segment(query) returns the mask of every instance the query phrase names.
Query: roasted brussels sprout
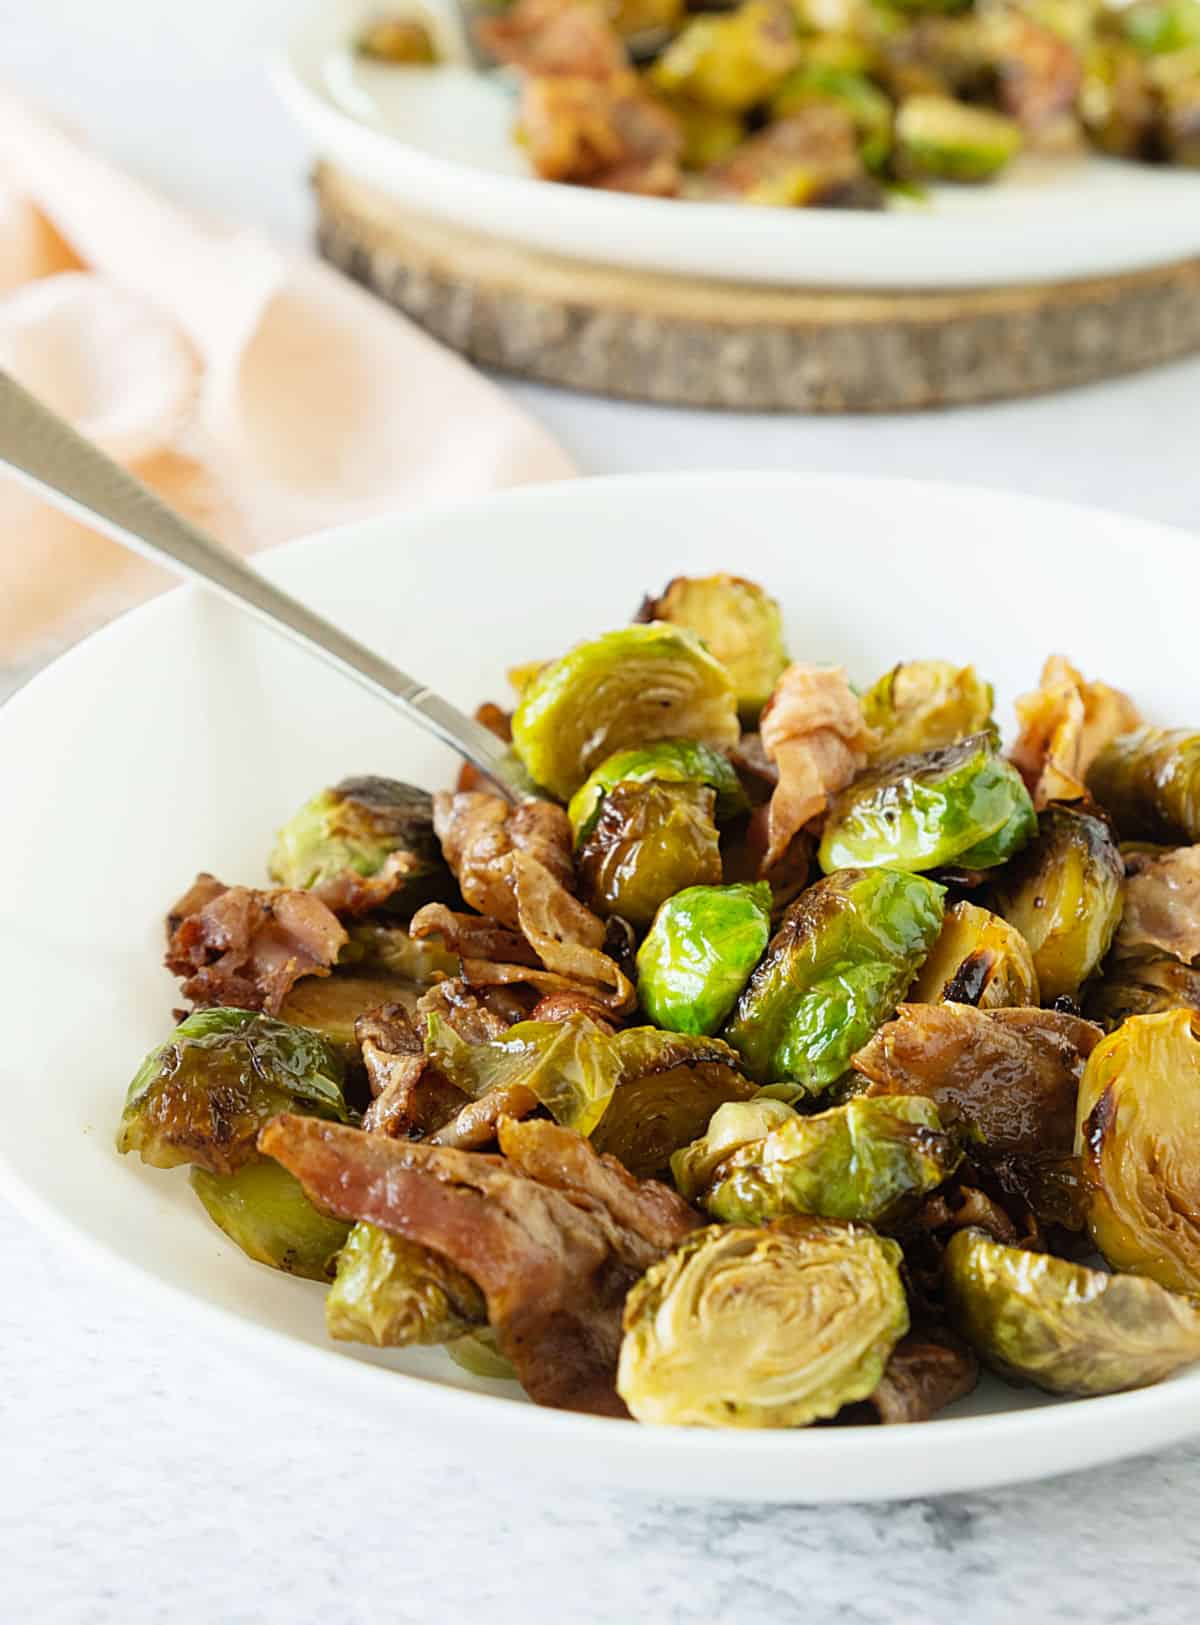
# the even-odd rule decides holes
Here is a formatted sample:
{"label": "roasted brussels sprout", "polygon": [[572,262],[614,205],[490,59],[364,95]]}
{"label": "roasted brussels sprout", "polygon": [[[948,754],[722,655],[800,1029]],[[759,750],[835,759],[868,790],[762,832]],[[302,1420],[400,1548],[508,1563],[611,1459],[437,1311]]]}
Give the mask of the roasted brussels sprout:
{"label": "roasted brussels sprout", "polygon": [[669,108],[681,131],[683,143],[680,162],[685,170],[702,170],[725,159],[742,141],[746,132],[745,125],[740,114],[694,102],[684,97],[667,97],[660,93],[659,97]]}
{"label": "roasted brussels sprout", "polygon": [[788,910],[761,963],[741,995],[723,1035],[740,1054],[750,1075],[762,1083],[793,1080],[815,1095],[836,1081],[848,1068],[851,1056],[892,1013],[915,971],[935,941],[943,919],[943,888],[923,877],[883,868],[841,870],[806,890]]}
{"label": "roasted brussels sprout", "polygon": [[1158,140],[1159,107],[1146,62],[1134,47],[1120,40],[1098,39],[1089,46],[1084,56],[1084,71],[1078,99],[1079,114],[1091,142],[1102,151],[1115,157],[1140,158],[1150,156]]}
{"label": "roasted brussels sprout", "polygon": [[662,902],[686,887],[719,885],[722,875],[719,839],[714,818],[715,798],[713,790],[695,783],[650,783],[619,783],[606,795],[591,833],[577,853],[577,870],[585,899],[601,917],[617,915],[639,929],[649,925]]}
{"label": "roasted brussels sprout", "polygon": [[689,1201],[695,1203],[711,1185],[719,1167],[736,1152],[762,1142],[772,1130],[799,1118],[799,1114],[792,1105],[763,1090],[748,1100],[723,1104],[712,1114],[702,1135],[679,1149],[671,1158],[671,1174],[678,1190]]}
{"label": "roasted brussels sprout", "polygon": [[[431,796],[425,791],[382,776],[351,777],[315,796],[279,831],[269,865],[270,876],[282,886],[297,889],[328,889],[356,876],[362,879],[377,876],[394,853],[406,854],[409,862],[393,866],[400,871],[378,904],[366,896],[364,904],[407,917],[428,901],[454,901],[458,892],[433,830]],[[329,901],[337,913],[340,899]],[[365,907],[351,907],[350,912],[365,912]]]}
{"label": "roasted brussels sprout", "polygon": [[728,673],[691,632],[665,623],[629,626],[582,644],[541,670],[525,690],[512,720],[513,744],[526,770],[537,783],[562,800],[569,799],[596,767],[616,751],[669,738],[688,739],[720,749],[733,746],[738,736],[736,695]]}
{"label": "roasted brussels sprout", "polygon": [[983,1009],[1037,1006],[1040,1002],[1039,986],[1031,949],[1019,931],[1000,916],[963,900],[947,911],[940,935],[907,994],[908,1003],[963,1003]]}
{"label": "roasted brussels sprout", "polygon": [[703,15],[689,21],[654,65],[650,78],[655,87],[670,95],[682,95],[700,104],[738,113],[765,99],[797,62],[799,54],[796,26],[789,8],[772,0],[745,0],[735,10],[723,16]]}
{"label": "roasted brussels sprout", "polygon": [[993,687],[979,677],[972,666],[959,668],[947,661],[930,659],[899,663],[875,682],[860,699],[865,721],[878,735],[869,757],[876,764],[939,749],[978,734],[995,742],[999,739],[992,717]]}
{"label": "roasted brussels sprout", "polygon": [[290,1274],[327,1283],[333,1279],[337,1257],[350,1233],[351,1225],[318,1212],[296,1179],[277,1163],[264,1160],[244,1164],[233,1174],[218,1175],[194,1165],[189,1174],[191,1186],[215,1224],[250,1258]]}
{"label": "roasted brussels sprout", "polygon": [[1101,978],[1089,986],[1084,1003],[1086,1015],[1113,1032],[1131,1016],[1157,1014],[1179,1009],[1189,1009],[1200,1013],[1200,968],[1187,965],[1168,955],[1110,959]]}
{"label": "roasted brussels sprout", "polygon": [[1160,1014],[1132,1017],[1093,1050],[1079,1088],[1077,1108],[1077,1144],[1089,1193],[1088,1226],[1097,1248],[1115,1268],[1145,1275],[1171,1290],[1200,1294],[1200,1015],[1183,1009]]}
{"label": "roasted brussels sprout", "polygon": [[755,583],[726,573],[705,577],[677,577],[671,581],[658,598],[644,602],[638,619],[666,622],[686,628],[696,635],[727,671],[735,687],[740,714],[748,724],[753,724],[789,661],[783,638],[782,616],[778,603]]}
{"label": "roasted brussels sprout", "polygon": [[1165,55],[1200,46],[1200,3],[1196,0],[1136,0],[1109,15],[1116,22],[1123,37],[1142,54],[1148,56]]}
{"label": "roasted brussels sprout", "polygon": [[753,884],[689,887],[663,902],[637,955],[638,993],[641,1007],[655,1024],[676,1032],[704,1035],[718,1031],[766,948],[770,936],[771,888],[766,881]]}
{"label": "roasted brussels sprout", "polygon": [[368,24],[359,35],[355,43],[356,54],[369,60],[395,65],[410,66],[428,66],[437,62],[437,54],[430,30],[420,18],[409,16],[381,17]]}
{"label": "roasted brussels sprout", "polygon": [[942,749],[889,761],[859,776],[831,804],[818,856],[826,874],[844,867],[885,865],[897,869],[919,871],[952,866],[967,870],[998,866],[1026,845],[1036,831],[1036,815],[1018,771],[995,754],[989,736],[980,733]]}
{"label": "roasted brussels sprout", "polygon": [[1116,842],[1104,820],[1068,805],[1052,805],[1039,816],[1037,840],[1001,873],[991,897],[992,908],[1019,931],[1031,948],[1043,1001],[1049,1003],[1063,996],[1074,996],[1102,962],[1120,922],[1123,900],[1124,868]]}
{"label": "roasted brussels sprout", "polygon": [[1088,790],[1113,818],[1122,837],[1171,843],[1200,841],[1200,733],[1145,726],[1115,738],[1095,759],[1087,776]]}
{"label": "roasted brussels sprout", "polygon": [[785,79],[772,96],[768,109],[773,118],[784,118],[813,103],[830,102],[846,109],[853,121],[863,164],[877,173],[887,161],[892,144],[892,102],[863,71],[821,61],[806,60]]}
{"label": "roasted brussels sprout", "polygon": [[486,1305],[481,1291],[459,1270],[431,1250],[362,1220],[354,1225],[338,1259],[336,1275],[325,1302],[326,1327],[333,1338],[385,1347],[447,1343],[487,1323]]}
{"label": "roasted brussels sprout", "polygon": [[349,930],[350,941],[341,950],[337,975],[343,974],[343,967],[353,967],[353,973],[378,977],[381,972],[420,988],[427,988],[443,978],[459,976],[461,969],[460,955],[449,951],[437,937],[417,939],[401,926],[364,921],[352,925]]}
{"label": "roasted brussels sprout", "polygon": [[512,1363],[500,1352],[495,1335],[488,1326],[446,1344],[446,1352],[455,1363],[473,1375],[491,1380],[517,1380],[517,1372]]}
{"label": "roasted brussels sprout", "polygon": [[895,118],[896,161],[903,173],[912,178],[974,183],[990,179],[1014,158],[1022,146],[1022,132],[1017,122],[989,109],[967,105],[947,96],[930,94],[912,96],[901,104]]}
{"label": "roasted brussels sprout", "polygon": [[843,1405],[866,1398],[877,1386],[893,1346],[909,1327],[908,1309],[899,1273],[900,1247],[863,1227],[816,1218],[790,1218],[763,1227],[720,1225],[695,1232],[649,1270],[627,1297],[616,1388],[638,1421],[712,1427],[798,1427],[836,1414]]}
{"label": "roasted brussels sprout", "polygon": [[409,995],[410,1002],[415,1004],[418,989],[395,978],[370,976],[338,971],[328,978],[305,977],[292,988],[280,1009],[280,1020],[321,1034],[338,1054],[345,1065],[354,1067],[360,1060],[360,1047],[355,1032],[355,1024],[359,1017],[378,1007]]}
{"label": "roasted brussels sprout", "polygon": [[259,1128],[278,1112],[293,1111],[350,1121],[343,1090],[343,1066],[333,1048],[315,1033],[255,1012],[228,1007],[195,1011],[179,1024],[170,1040],[149,1053],[129,1087],[117,1140],[119,1152],[138,1151],[143,1162],[165,1168],[191,1163],[218,1175],[229,1175],[257,1157],[255,1139]]}
{"label": "roasted brussels sprout", "polygon": [[718,822],[726,822],[748,808],[747,796],[728,757],[695,740],[673,739],[620,751],[601,763],[571,799],[568,814],[577,846],[584,842],[595,827],[605,796],[619,784],[655,781],[662,783],[691,783],[712,788],[716,795],[716,815]]}
{"label": "roasted brussels sprout", "polygon": [[[709,1160],[707,1151],[689,1160],[686,1150],[671,1162],[679,1189],[719,1221],[756,1223],[800,1213],[888,1226],[920,1196],[944,1182],[962,1159],[958,1144],[943,1132],[937,1109],[927,1097],[893,1097],[880,1101],[858,1098],[808,1118],[793,1113],[755,1142],[738,1147],[716,1166],[702,1190],[684,1189],[690,1170]],[[722,1140],[721,1112],[748,1109],[720,1107],[711,1126]]]}
{"label": "roasted brussels sprout", "polygon": [[963,1229],[950,1238],[944,1262],[947,1303],[954,1323],[986,1362],[1001,1375],[1061,1395],[1092,1396],[1151,1385],[1200,1357],[1200,1303],[1167,1291],[1151,1280],[1109,1274],[1050,1255],[1002,1245],[977,1230]]}

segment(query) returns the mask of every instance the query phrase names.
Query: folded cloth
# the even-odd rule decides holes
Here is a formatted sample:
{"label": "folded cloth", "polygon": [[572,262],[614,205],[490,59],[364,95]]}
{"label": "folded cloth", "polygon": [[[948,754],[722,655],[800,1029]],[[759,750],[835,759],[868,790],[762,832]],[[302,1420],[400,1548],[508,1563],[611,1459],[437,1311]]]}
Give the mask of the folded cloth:
{"label": "folded cloth", "polygon": [[[0,364],[183,512],[245,552],[325,526],[444,497],[569,476],[575,471],[564,451],[501,392],[395,312],[318,262],[282,253],[253,233],[208,229],[112,167],[19,101],[0,94]],[[37,658],[165,584],[165,575],[56,512],[0,474],[0,666]]]}

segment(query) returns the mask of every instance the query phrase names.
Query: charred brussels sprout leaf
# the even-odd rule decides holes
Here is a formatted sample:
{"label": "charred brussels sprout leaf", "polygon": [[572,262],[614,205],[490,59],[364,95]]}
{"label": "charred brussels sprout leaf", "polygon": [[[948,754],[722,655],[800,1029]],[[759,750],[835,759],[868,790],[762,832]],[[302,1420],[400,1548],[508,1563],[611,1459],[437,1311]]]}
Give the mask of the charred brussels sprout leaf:
{"label": "charred brussels sprout leaf", "polygon": [[1089,1191],[1088,1225],[1097,1248],[1115,1268],[1144,1275],[1172,1290],[1200,1294],[1200,1017],[1188,1009],[1131,1018],[1092,1051],[1079,1090],[1077,1109],[1077,1149],[1083,1159],[1085,1181]]}
{"label": "charred brussels sprout leaf", "polygon": [[718,1031],[768,944],[772,895],[768,882],[749,884],[689,887],[661,905],[637,956],[639,1002],[654,1024],[677,1032],[704,1035]]}
{"label": "charred brussels sprout leaf", "polygon": [[409,915],[428,901],[453,901],[457,891],[433,829],[431,796],[425,791],[382,776],[351,777],[313,797],[279,832],[269,866],[270,875],[282,886],[308,890],[332,883],[347,873],[365,878],[376,875],[393,853],[407,853],[413,864],[400,885],[381,906],[388,912]]}
{"label": "charred brussels sprout leaf", "polygon": [[385,1347],[444,1343],[464,1336],[486,1323],[486,1307],[480,1290],[456,1268],[431,1250],[361,1220],[353,1228],[338,1260],[336,1275],[325,1304],[327,1329],[333,1338]]}
{"label": "charred brussels sprout leaf", "polygon": [[1037,1006],[1040,1002],[1039,986],[1031,949],[1019,930],[998,915],[965,901],[955,905],[946,914],[941,933],[906,997],[909,1003],[964,1003],[983,1009]]}
{"label": "charred brussels sprout leaf", "polygon": [[1114,1276],[1049,1255],[1000,1244],[977,1230],[961,1230],[952,1237],[944,1257],[947,1301],[955,1324],[988,1365],[1007,1378],[1032,1383],[1053,1394],[1090,1396],[1147,1386],[1200,1358],[1200,1304],[1165,1290],[1154,1281],[1128,1276]]}
{"label": "charred brussels sprout leaf", "polygon": [[712,788],[716,794],[716,818],[722,823],[746,810],[749,805],[743,787],[729,759],[717,751],[694,740],[674,739],[619,751],[600,764],[570,800],[568,814],[577,845],[584,843],[594,828],[605,796],[619,784],[655,781],[663,783],[691,783]]}
{"label": "charred brussels sprout leaf", "polygon": [[749,1074],[761,1082],[791,1080],[818,1094],[846,1072],[851,1056],[894,1011],[916,969],[935,942],[943,917],[943,888],[921,876],[880,868],[840,870],[810,888],[790,907],[763,960],[743,992],[723,1035],[742,1057]]}
{"label": "charred brussels sprout leaf", "polygon": [[1004,863],[1031,839],[1036,830],[1036,816],[1027,791],[1016,769],[995,754],[990,737],[979,733],[956,744],[921,755],[903,757],[867,771],[836,798],[830,808],[819,852],[820,865],[826,874],[843,867],[885,866],[917,872],[950,866],[980,870]]}
{"label": "charred brussels sprout leaf", "polygon": [[[927,1099],[919,1096],[878,1101],[858,1098],[811,1117],[793,1115],[770,1129],[763,1139],[737,1148],[716,1167],[699,1201],[713,1218],[727,1222],[757,1223],[799,1213],[884,1225],[893,1222],[916,1198],[944,1182],[962,1158],[956,1142],[943,1132],[936,1107]],[[721,1108],[715,1119],[717,1137],[721,1134]]]}
{"label": "charred brussels sprout leaf", "polygon": [[254,1012],[229,1007],[196,1011],[179,1024],[169,1041],[149,1054],[130,1085],[117,1139],[119,1152],[137,1151],[145,1163],[164,1168],[191,1162],[215,1174],[229,1175],[258,1156],[254,1143],[259,1128],[274,1115],[288,1110],[350,1121],[343,1091],[343,1066],[335,1051],[318,1034]]}
{"label": "charred brussels sprout leaf", "polygon": [[842,1406],[868,1397],[879,1383],[892,1348],[909,1326],[908,1309],[899,1273],[900,1247],[865,1228],[818,1218],[790,1218],[762,1227],[721,1225],[697,1231],[646,1273],[627,1298],[616,1387],[634,1417],[643,1422],[739,1428],[798,1427],[835,1415]]}
{"label": "charred brussels sprout leaf", "polygon": [[644,605],[642,617],[681,626],[696,634],[728,673],[734,685],[741,714],[746,721],[754,722],[788,663],[779,604],[754,583],[725,573],[703,578],[678,577],[672,580],[659,598]]}
{"label": "charred brussels sprout leaf", "polygon": [[1049,1003],[1063,995],[1072,996],[1095,971],[1108,950],[1120,920],[1123,903],[1124,868],[1116,842],[1102,819],[1064,805],[1053,805],[1039,816],[1037,840],[1000,876],[992,900],[995,910],[1021,933],[1030,946],[1043,1001]]}
{"label": "charred brussels sprout leaf", "polygon": [[991,179],[1017,155],[1023,140],[1020,126],[1013,120],[987,109],[967,105],[949,97],[932,94],[912,96],[899,107],[894,126],[898,168],[909,178],[974,183]]}
{"label": "charred brussels sprout leaf", "polygon": [[253,1260],[304,1278],[328,1282],[333,1278],[337,1256],[350,1232],[350,1225],[320,1213],[308,1199],[298,1181],[280,1165],[266,1160],[246,1164],[232,1174],[217,1175],[195,1166],[190,1173],[191,1186],[214,1223]]}
{"label": "charred brussels sprout leaf", "polygon": [[604,917],[617,915],[639,928],[649,925],[661,903],[687,886],[720,884],[722,874],[719,839],[714,819],[714,792],[701,784],[652,782],[619,784],[606,795],[591,833],[577,854],[577,867],[584,894],[596,913]]}
{"label": "charred brussels sprout leaf", "polygon": [[513,742],[519,758],[534,781],[565,802],[598,766],[617,750],[670,738],[690,739],[719,749],[731,747],[738,738],[736,697],[728,673],[691,632],[670,625],[653,623],[624,628],[580,645],[542,669],[525,690],[512,720]]}
{"label": "charred brussels sprout leaf", "polygon": [[1087,775],[1088,789],[1114,819],[1122,838],[1169,842],[1200,842],[1200,733],[1146,726],[1115,738],[1097,757]]}
{"label": "charred brussels sprout leaf", "polygon": [[999,738],[992,719],[993,686],[979,678],[972,666],[959,668],[946,661],[931,659],[900,663],[875,682],[861,698],[865,722],[877,732],[878,740],[870,755],[878,763],[939,749],[975,735],[985,735],[995,743]]}

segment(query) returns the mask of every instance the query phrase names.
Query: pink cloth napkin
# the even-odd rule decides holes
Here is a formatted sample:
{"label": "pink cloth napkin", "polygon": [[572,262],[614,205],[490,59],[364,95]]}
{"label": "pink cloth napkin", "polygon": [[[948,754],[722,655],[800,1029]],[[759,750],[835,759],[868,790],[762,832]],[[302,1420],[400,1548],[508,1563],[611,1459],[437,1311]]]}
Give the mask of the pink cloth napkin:
{"label": "pink cloth napkin", "polygon": [[[399,315],[317,261],[285,255],[255,234],[209,230],[113,168],[19,102],[0,94],[0,364],[173,504],[238,550],[249,551],[328,525],[419,503],[575,473],[565,453],[503,394]],[[0,476],[0,664],[38,657],[167,583],[165,575],[52,511],[9,478]]]}

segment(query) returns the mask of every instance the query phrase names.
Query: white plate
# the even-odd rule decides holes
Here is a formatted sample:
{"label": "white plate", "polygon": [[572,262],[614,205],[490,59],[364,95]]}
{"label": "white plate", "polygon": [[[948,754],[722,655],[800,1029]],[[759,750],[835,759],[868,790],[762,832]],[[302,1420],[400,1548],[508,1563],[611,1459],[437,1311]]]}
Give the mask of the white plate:
{"label": "white plate", "polygon": [[[462,65],[432,69],[404,69],[357,62],[347,47],[362,17],[377,9],[371,0],[321,6],[272,65],[276,87],[321,154],[416,211],[535,248],[602,263],[750,282],[850,288],[944,288],[1052,281],[1142,268],[1200,254],[1200,175],[1092,157],[1075,161],[1024,160],[997,185],[938,189],[926,207],[875,212],[795,210],[651,199],[549,183],[534,178],[510,135],[515,103],[503,85]],[[447,49],[454,55],[454,29],[440,6]]]}
{"label": "white plate", "polygon": [[[509,1385],[473,1380],[436,1349],[381,1354],[326,1339],[320,1289],[249,1262],[208,1222],[180,1171],[158,1172],[114,1153],[112,1138],[126,1085],[143,1053],[167,1034],[177,987],[161,966],[163,911],[199,868],[258,884],[275,827],[316,788],[350,772],[379,771],[435,787],[450,780],[453,758],[383,706],[219,603],[189,588],[128,615],[56,663],[0,711],[1,980],[6,1032],[0,1051],[0,1178],[29,1216],[123,1272],[136,1290],[159,1293],[164,1316],[188,1307],[318,1394],[328,1443],[367,1414],[384,1450],[415,1428],[435,1430],[450,1447],[539,1470],[681,1495],[788,1501],[903,1496],[964,1489],[1077,1468],[1172,1441],[1200,1426],[1200,1371],[1138,1394],[1056,1405],[989,1383],[950,1415],[923,1427],[821,1429],[778,1434],[690,1432],[573,1416],[527,1406]],[[975,663],[996,683],[1002,719],[1050,650],[1066,650],[1086,670],[1129,689],[1152,717],[1187,723],[1197,697],[1194,610],[1200,588],[1200,555],[1194,538],[1115,516],[972,489],[835,477],[735,474],[641,477],[535,487],[442,512],[366,522],[278,550],[263,560],[265,571],[464,705],[505,694],[504,670],[628,619],[643,595],[678,572],[730,567],[766,582],[784,603],[792,652],[815,661],[844,661],[863,683],[900,658],[933,654]]]}

